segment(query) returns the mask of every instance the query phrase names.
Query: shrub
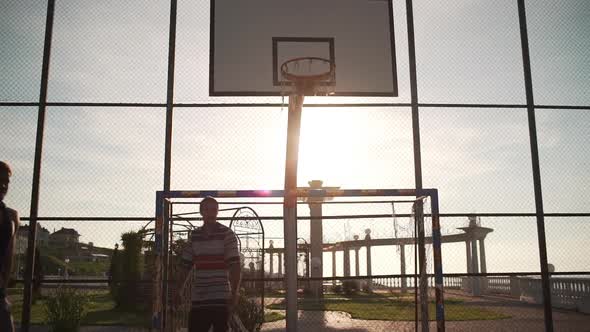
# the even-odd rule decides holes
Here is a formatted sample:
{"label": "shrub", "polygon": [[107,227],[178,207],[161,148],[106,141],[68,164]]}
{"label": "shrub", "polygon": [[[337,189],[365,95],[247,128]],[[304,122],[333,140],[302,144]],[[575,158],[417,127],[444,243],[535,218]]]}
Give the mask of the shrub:
{"label": "shrub", "polygon": [[39,248],[36,248],[35,251],[34,272],[34,278],[32,288],[32,303],[35,304],[37,300],[41,297],[41,285],[44,277],[43,264],[43,259],[40,253]]}
{"label": "shrub", "polygon": [[314,291],[313,291],[309,285],[308,285],[302,289],[302,292],[304,296],[311,296],[315,295]]}
{"label": "shrub", "polygon": [[46,322],[52,332],[75,332],[79,331],[80,323],[86,312],[86,307],[88,303],[87,299],[83,294],[79,293],[76,289],[63,287],[59,287],[55,292],[54,295],[48,297],[45,302],[45,309],[47,318]]}
{"label": "shrub", "polygon": [[332,286],[332,291],[337,294],[341,294],[343,290],[342,287],[343,286],[339,284],[335,284],[337,285]]}
{"label": "shrub", "polygon": [[42,257],[41,261],[43,265],[43,269],[45,273],[52,274],[58,274],[59,271],[64,271],[67,265],[64,261],[58,258],[53,255],[49,254],[43,252],[42,254],[41,252]]}
{"label": "shrub", "polygon": [[245,295],[241,294],[236,309],[236,313],[242,322],[247,331],[260,331],[262,325],[264,321],[264,308],[260,305],[254,301],[248,299]]}
{"label": "shrub", "polygon": [[70,271],[74,270],[77,275],[91,276],[103,276],[106,271],[107,273],[108,266],[108,262],[100,261],[95,262],[93,261],[83,261],[79,262],[73,262],[69,264]]}
{"label": "shrub", "polygon": [[366,280],[364,281],[363,281],[361,285],[362,291],[369,293],[373,292],[372,291],[371,287],[369,287],[369,282],[370,281]]}
{"label": "shrub", "polygon": [[348,295],[352,295],[358,292],[359,289],[357,281],[353,280],[346,280],[342,282],[342,286],[344,294]]}
{"label": "shrub", "polygon": [[121,238],[123,243],[124,248],[121,256],[123,265],[123,272],[125,277],[130,280],[135,280],[139,281],[141,277],[141,253],[143,241],[143,235],[139,232],[128,232],[123,234],[122,234]]}

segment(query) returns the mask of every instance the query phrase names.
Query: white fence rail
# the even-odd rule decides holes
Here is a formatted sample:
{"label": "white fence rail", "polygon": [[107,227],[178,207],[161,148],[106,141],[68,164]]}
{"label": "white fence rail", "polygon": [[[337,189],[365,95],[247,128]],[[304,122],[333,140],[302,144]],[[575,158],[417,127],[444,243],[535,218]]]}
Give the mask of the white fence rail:
{"label": "white fence rail", "polygon": [[[476,279],[480,281],[483,294],[502,294],[518,298],[522,301],[543,304],[542,286],[540,278],[528,277],[463,277],[463,285],[462,289],[467,292],[471,292],[471,285]],[[559,308],[577,310],[586,313],[590,313],[590,279],[570,277],[553,277],[550,282],[551,286],[551,300],[554,307]]]}

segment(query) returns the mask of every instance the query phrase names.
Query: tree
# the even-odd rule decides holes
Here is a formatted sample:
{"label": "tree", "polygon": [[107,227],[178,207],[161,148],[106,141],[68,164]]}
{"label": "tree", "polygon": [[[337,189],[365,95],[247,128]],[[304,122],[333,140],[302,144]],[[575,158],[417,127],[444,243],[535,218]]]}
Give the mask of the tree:
{"label": "tree", "polygon": [[41,286],[44,276],[42,257],[38,246],[35,250],[34,273],[34,278],[32,287],[33,295],[32,300],[34,304],[37,299],[41,297]]}
{"label": "tree", "polygon": [[115,301],[117,306],[126,309],[135,309],[139,302],[140,294],[139,285],[141,281],[141,268],[142,264],[141,260],[142,256],[141,253],[143,242],[143,233],[139,232],[129,232],[122,234],[121,238],[123,245],[122,253],[118,253],[118,248],[116,248],[117,254],[113,253],[111,271],[112,275],[111,280],[111,292]]}
{"label": "tree", "polygon": [[117,291],[119,287],[119,283],[121,280],[121,267],[122,265],[120,261],[119,252],[119,248],[118,244],[115,244],[115,248],[112,255],[108,274],[109,282],[108,282],[111,295],[116,301],[117,297]]}

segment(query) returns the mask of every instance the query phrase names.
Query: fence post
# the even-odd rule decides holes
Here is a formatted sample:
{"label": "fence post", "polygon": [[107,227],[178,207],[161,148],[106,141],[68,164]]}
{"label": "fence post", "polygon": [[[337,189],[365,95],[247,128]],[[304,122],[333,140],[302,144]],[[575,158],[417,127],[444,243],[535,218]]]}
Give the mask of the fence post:
{"label": "fence post", "polygon": [[521,294],[519,278],[514,276],[510,276],[510,296],[519,298]]}

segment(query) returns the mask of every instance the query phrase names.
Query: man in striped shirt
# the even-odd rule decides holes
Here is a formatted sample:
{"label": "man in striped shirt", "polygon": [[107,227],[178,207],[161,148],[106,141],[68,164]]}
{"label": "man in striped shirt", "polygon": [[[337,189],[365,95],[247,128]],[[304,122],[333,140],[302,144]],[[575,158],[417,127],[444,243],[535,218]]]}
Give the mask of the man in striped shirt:
{"label": "man in striped shirt", "polygon": [[200,204],[200,212],[204,222],[203,226],[197,228],[191,232],[189,242],[182,251],[182,259],[186,274],[193,266],[196,272],[193,276],[192,297],[192,306],[189,318],[189,332],[207,332],[212,325],[215,332],[224,332],[228,330],[228,320],[238,300],[241,275],[240,257],[236,235],[231,229],[217,222],[218,203],[213,197],[205,197]]}

